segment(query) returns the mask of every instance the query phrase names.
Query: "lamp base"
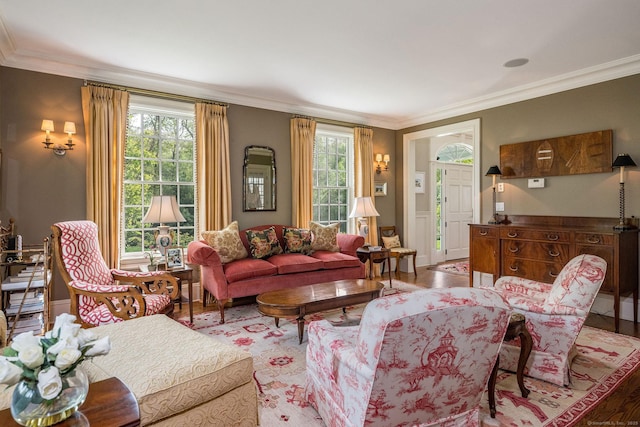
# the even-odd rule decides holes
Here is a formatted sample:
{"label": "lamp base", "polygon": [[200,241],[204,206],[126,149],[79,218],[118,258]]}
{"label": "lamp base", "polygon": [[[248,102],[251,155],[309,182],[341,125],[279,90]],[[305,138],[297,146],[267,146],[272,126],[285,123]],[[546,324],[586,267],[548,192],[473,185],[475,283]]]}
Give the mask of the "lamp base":
{"label": "lamp base", "polygon": [[157,250],[159,251],[162,256],[165,256],[168,247],[172,246],[173,242],[173,232],[171,231],[169,226],[159,226],[155,233],[155,238]]}
{"label": "lamp base", "polygon": [[366,239],[369,231],[368,222],[367,218],[360,218],[358,219],[359,223],[359,235],[365,238],[366,241]]}
{"label": "lamp base", "polygon": [[636,226],[627,224],[618,224],[613,227],[614,230],[632,230],[637,228]]}

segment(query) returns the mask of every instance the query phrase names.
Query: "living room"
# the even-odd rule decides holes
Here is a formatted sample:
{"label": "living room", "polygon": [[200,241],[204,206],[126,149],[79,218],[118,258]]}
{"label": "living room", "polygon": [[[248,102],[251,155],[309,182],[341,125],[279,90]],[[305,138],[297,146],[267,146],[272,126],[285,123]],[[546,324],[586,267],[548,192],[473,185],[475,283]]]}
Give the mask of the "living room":
{"label": "living room", "polygon": [[[4,225],[9,218],[16,218],[17,232],[27,244],[37,243],[50,234],[51,225],[59,221],[86,219],[86,183],[85,131],[80,89],[91,75],[56,74],[49,69],[36,70],[29,66],[4,61],[0,67],[0,219]],[[386,197],[376,197],[376,208],[380,214],[377,225],[396,225],[401,231],[406,228],[404,206],[407,191],[411,188],[405,178],[404,135],[474,119],[480,119],[481,146],[478,169],[480,207],[479,222],[486,223],[492,218],[492,179],[484,174],[493,165],[500,164],[500,145],[510,144],[609,129],[613,131],[612,154],[627,153],[637,161],[640,157],[640,106],[637,95],[640,91],[640,73],[636,68],[634,72],[615,74],[610,78],[573,87],[556,86],[555,90],[529,98],[430,119],[409,125],[372,125],[374,153],[390,153],[389,171],[382,172],[386,185]],[[306,111],[287,111],[229,103],[230,155],[233,218],[244,228],[262,224],[291,224],[292,188],[290,142],[290,120],[293,114]],[[611,172],[549,177],[544,189],[528,189],[526,179],[500,179],[506,190],[498,195],[508,215],[532,214],[537,215],[604,217],[617,218],[619,211],[618,172],[612,168]],[[273,148],[276,154],[277,176],[277,211],[244,212],[242,194],[244,149],[250,145],[264,145]],[[43,119],[53,119],[59,126],[67,120],[76,123],[75,149],[59,157],[42,148],[43,131],[39,128]],[[626,216],[640,217],[640,200],[638,196],[639,170],[630,167],[627,171]],[[61,277],[55,276],[52,302],[61,306],[68,301],[69,296]],[[622,319],[631,320],[633,309],[629,296],[622,299]],[[611,316],[611,300],[605,300],[602,311]],[[352,127],[363,122],[338,120],[343,125]],[[320,120],[331,121],[331,117],[319,116]],[[637,67],[636,57],[630,68]],[[61,129],[57,129],[57,136],[61,138]]]}

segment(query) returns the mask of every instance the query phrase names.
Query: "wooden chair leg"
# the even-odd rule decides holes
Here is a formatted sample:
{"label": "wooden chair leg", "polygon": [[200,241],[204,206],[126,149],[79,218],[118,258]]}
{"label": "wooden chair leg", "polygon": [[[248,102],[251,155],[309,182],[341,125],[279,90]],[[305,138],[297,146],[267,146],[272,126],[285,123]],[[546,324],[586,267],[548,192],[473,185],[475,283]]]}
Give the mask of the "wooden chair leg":
{"label": "wooden chair leg", "polygon": [[414,275],[417,276],[416,263],[416,254],[413,254],[413,263]]}

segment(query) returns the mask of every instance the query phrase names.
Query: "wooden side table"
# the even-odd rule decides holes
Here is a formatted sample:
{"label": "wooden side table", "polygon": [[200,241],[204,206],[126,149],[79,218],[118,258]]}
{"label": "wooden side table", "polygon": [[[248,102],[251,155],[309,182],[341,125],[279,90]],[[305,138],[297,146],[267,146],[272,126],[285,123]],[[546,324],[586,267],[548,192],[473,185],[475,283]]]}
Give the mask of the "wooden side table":
{"label": "wooden side table", "polygon": [[[182,281],[187,281],[188,285],[188,300],[189,308],[190,322],[193,323],[193,271],[190,267],[186,266],[181,268],[167,269],[165,267],[165,271],[173,276],[179,280],[179,285],[181,290]],[[181,292],[179,292],[178,302],[181,309],[182,307]]]}
{"label": "wooden side table", "polygon": [[369,261],[369,280],[373,279],[373,263],[382,263],[386,261],[387,265],[388,275],[389,273],[390,286],[392,287],[390,264],[390,250],[383,248],[379,250],[370,250],[369,247],[362,247],[358,248],[356,252],[358,257],[363,264]]}
{"label": "wooden side table", "polygon": [[[520,313],[513,313],[510,319],[508,328],[503,341],[508,341],[520,336],[520,341],[521,349],[516,373],[517,377],[517,381],[521,392],[522,397],[526,398],[530,391],[525,387],[523,379],[523,373],[533,345],[531,336],[526,326],[525,316]],[[499,363],[499,357],[498,357],[492,371],[489,381],[488,389],[490,412],[491,417],[495,418],[496,409],[495,398],[495,388]]]}
{"label": "wooden side table", "polygon": [[[140,425],[140,416],[138,403],[129,388],[116,377],[90,384],[87,398],[81,407],[67,419],[55,425],[59,427],[65,427],[89,425],[93,427],[109,427],[114,426],[135,427]],[[11,416],[10,408],[0,411],[0,426],[11,427],[20,427]]]}

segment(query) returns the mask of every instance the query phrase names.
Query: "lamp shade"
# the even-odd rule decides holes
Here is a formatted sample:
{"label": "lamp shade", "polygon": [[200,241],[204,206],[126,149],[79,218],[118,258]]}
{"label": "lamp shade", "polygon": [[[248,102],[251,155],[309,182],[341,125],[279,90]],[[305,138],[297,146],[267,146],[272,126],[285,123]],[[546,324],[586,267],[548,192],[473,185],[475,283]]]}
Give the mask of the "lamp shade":
{"label": "lamp shade", "polygon": [[64,125],[64,132],[68,134],[75,134],[76,132],[76,127],[74,122],[66,121]]}
{"label": "lamp shade", "polygon": [[486,176],[497,175],[502,175],[502,174],[498,166],[496,165],[490,167],[486,174]]}
{"label": "lamp shade", "polygon": [[153,196],[150,207],[143,219],[143,223],[169,223],[184,222],[185,220],[179,209],[175,196]]}
{"label": "lamp shade", "polygon": [[628,154],[624,153],[620,154],[618,154],[612,165],[613,168],[620,167],[633,167],[637,166],[633,160]]}
{"label": "lamp shade", "polygon": [[349,217],[352,218],[365,217],[380,216],[375,207],[371,198],[372,197],[367,196],[365,197],[356,197],[354,206],[352,211]]}
{"label": "lamp shade", "polygon": [[379,154],[376,154],[375,158],[376,162],[381,162],[383,159],[383,155],[381,153],[377,153]]}
{"label": "lamp shade", "polygon": [[50,131],[50,132],[54,131],[54,127],[53,120],[46,120],[46,119],[42,121],[41,130],[44,131]]}

